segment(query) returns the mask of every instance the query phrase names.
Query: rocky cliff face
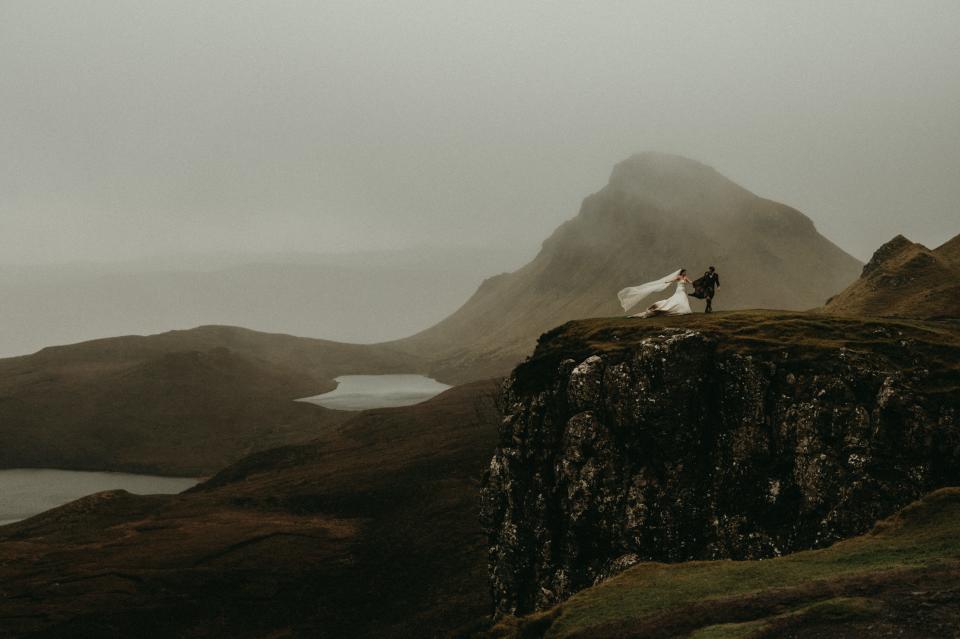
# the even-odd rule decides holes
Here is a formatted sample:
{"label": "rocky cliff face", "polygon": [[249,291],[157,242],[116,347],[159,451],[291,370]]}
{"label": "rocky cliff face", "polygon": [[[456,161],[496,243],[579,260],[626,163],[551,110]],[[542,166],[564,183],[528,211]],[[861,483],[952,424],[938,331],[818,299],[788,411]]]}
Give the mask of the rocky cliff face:
{"label": "rocky cliff face", "polygon": [[534,357],[519,367],[505,384],[501,400],[505,416],[483,491],[482,513],[490,538],[489,567],[496,608],[501,613],[523,613],[549,605],[637,562],[761,558],[824,545],[867,530],[877,520],[935,487],[960,482],[960,400],[956,364],[960,359],[960,330],[956,324],[827,319],[797,314],[744,313],[640,323],[617,320],[575,321],[542,337]]}

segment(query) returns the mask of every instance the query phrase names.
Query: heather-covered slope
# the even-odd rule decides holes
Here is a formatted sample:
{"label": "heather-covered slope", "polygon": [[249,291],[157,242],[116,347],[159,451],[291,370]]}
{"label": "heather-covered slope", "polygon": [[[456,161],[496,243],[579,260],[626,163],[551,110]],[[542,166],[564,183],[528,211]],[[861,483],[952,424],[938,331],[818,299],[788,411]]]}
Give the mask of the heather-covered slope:
{"label": "heather-covered slope", "polygon": [[0,360],[0,468],[21,467],[110,470],[182,475],[209,474],[253,451],[314,439],[324,426],[341,422],[348,415],[292,400],[333,389],[335,375],[354,373],[413,372],[426,368],[418,358],[386,347],[346,344],[258,332],[232,327],[213,326],[149,336],[126,336],[44,349],[32,355]]}
{"label": "heather-covered slope", "polygon": [[0,638],[93,639],[107,637],[166,638],[173,637],[259,639],[270,637],[338,638],[441,637],[484,618],[490,612],[485,566],[486,542],[478,521],[479,480],[496,438],[495,383],[481,382],[450,390],[417,406],[365,411],[311,443],[263,451],[245,459],[181,496],[134,496],[119,490],[85,498],[0,530]]}
{"label": "heather-covered slope", "polygon": [[645,152],[616,165],[607,186],[585,199],[578,215],[557,229],[532,262],[517,271],[488,279],[462,308],[438,325],[397,344],[438,361],[433,370],[457,380],[483,373],[505,373],[531,349],[538,334],[570,319],[623,314],[615,295],[622,287],[646,282],[684,266],[696,277],[712,264],[718,268],[722,282],[714,308],[775,308],[799,310],[821,306],[824,300],[856,277],[860,264],[816,231],[810,219],[788,206],[754,195],[703,164],[677,156]]}
{"label": "heather-covered slope", "polygon": [[840,293],[829,299],[824,308],[826,312],[848,315],[926,318],[960,317],[960,235],[933,250],[899,235],[878,249],[864,267],[860,277]]}

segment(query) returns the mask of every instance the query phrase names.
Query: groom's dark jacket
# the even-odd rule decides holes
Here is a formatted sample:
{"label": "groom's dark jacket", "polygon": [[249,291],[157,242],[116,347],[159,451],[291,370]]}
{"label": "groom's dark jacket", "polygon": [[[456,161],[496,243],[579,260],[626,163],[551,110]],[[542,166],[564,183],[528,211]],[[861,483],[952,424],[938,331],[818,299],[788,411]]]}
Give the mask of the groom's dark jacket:
{"label": "groom's dark jacket", "polygon": [[692,282],[695,291],[690,296],[702,299],[708,297],[712,298],[715,293],[715,288],[719,286],[719,277],[715,270],[714,272],[707,271],[702,277]]}

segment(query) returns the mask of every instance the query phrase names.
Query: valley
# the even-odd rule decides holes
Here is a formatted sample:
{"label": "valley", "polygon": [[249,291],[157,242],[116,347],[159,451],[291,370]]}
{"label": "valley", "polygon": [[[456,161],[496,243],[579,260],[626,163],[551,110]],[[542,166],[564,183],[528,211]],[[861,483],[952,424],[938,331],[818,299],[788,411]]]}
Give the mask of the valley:
{"label": "valley", "polygon": [[294,637],[381,637],[440,636],[481,623],[488,611],[485,568],[486,544],[478,522],[478,486],[496,436],[495,384],[482,382],[458,387],[414,407],[377,409],[358,414],[311,443],[277,448],[252,455],[183,494],[139,496],[120,491],[100,493],[0,529],[0,637],[59,637],[75,639],[106,636],[169,637],[174,636],[255,638],[279,634]]}
{"label": "valley", "polygon": [[126,336],[44,349],[32,355],[0,360],[0,469],[25,467],[115,471],[182,476],[206,476],[255,451],[309,441],[348,418],[350,414],[295,400],[335,389],[334,377],[343,374],[418,372],[427,367],[421,358],[384,346],[354,345],[252,331],[234,327],[212,326],[148,336]]}

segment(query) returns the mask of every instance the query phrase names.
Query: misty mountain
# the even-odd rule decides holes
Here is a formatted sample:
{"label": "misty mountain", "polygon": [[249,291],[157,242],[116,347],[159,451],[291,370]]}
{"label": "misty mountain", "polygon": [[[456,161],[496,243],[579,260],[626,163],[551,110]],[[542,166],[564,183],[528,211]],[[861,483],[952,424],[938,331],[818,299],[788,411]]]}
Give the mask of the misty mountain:
{"label": "misty mountain", "polygon": [[517,249],[425,248],[393,251],[334,254],[280,254],[261,256],[179,256],[144,259],[129,263],[32,266],[0,265],[0,356],[25,354],[46,346],[128,334],[146,334],[207,324],[242,325],[253,329],[353,342],[379,342],[409,335],[444,318],[465,301],[485,276],[517,267],[528,255]]}
{"label": "misty mountain", "polygon": [[826,312],[848,315],[863,315],[922,318],[960,317],[960,234],[934,250],[899,235],[878,249],[864,267],[860,278],[828,301],[824,308]]}
{"label": "misty mountain", "polygon": [[[861,264],[818,232],[808,217],[789,206],[757,196],[702,163],[674,155],[644,152],[617,164],[606,187],[584,199],[579,214],[559,227],[544,243],[536,258],[515,272],[487,279],[470,299],[450,317],[398,345],[439,360],[437,374],[465,378],[502,373],[531,350],[537,336],[552,327],[572,319],[623,314],[615,294],[623,287],[649,281],[684,266],[695,279],[711,264],[717,267],[722,282],[714,304],[716,310],[754,308],[801,310],[817,307],[856,277]],[[692,302],[697,311],[703,303]]]}

